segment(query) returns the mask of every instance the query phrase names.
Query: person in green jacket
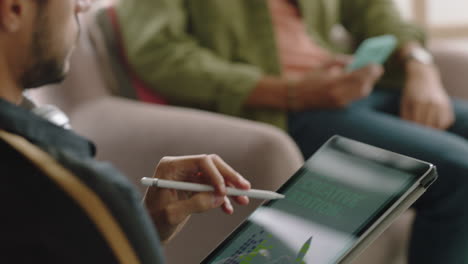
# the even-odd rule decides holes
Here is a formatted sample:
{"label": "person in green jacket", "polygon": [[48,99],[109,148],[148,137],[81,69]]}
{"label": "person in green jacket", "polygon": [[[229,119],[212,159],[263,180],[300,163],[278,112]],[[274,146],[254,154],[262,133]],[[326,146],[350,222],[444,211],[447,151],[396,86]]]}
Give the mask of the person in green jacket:
{"label": "person in green jacket", "polygon": [[[92,7],[94,0],[1,0],[0,6],[0,206],[2,213],[0,220],[0,263],[19,264],[23,263],[72,264],[94,263],[107,264],[167,264],[163,256],[163,244],[168,243],[184,226],[192,214],[201,213],[220,207],[226,214],[232,214],[234,209],[227,195],[227,187],[250,189],[250,183],[215,154],[178,157],[164,157],[156,166],[153,177],[167,180],[206,183],[214,188],[214,192],[192,192],[164,188],[148,187],[143,199],[135,186],[120,172],[111,165],[94,159],[96,152],[94,144],[66,127],[63,121],[67,117],[56,108],[47,108],[47,114],[40,114],[24,96],[25,91],[48,84],[57,84],[66,77],[70,69],[70,56],[79,38],[80,26],[79,15]],[[249,204],[249,199],[244,196],[235,196],[232,200],[242,205]]]}
{"label": "person in green jacket", "polygon": [[[168,0],[123,0],[116,6],[123,43],[129,63],[138,76],[151,86],[154,92],[164,97],[171,104],[198,108],[269,123],[287,130],[297,143],[307,159],[329,138],[337,134],[431,162],[439,166],[440,180],[414,205],[417,215],[412,233],[409,254],[409,263],[468,263],[468,209],[462,205],[468,198],[468,164],[465,159],[468,155],[468,103],[450,99],[444,89],[437,69],[430,54],[424,47],[424,35],[418,28],[403,21],[392,0]],[[397,51],[385,66],[373,65],[348,73],[344,68],[353,59],[350,55],[365,38],[392,33],[400,42]],[[349,31],[351,45],[346,46],[339,40],[341,31]]]}

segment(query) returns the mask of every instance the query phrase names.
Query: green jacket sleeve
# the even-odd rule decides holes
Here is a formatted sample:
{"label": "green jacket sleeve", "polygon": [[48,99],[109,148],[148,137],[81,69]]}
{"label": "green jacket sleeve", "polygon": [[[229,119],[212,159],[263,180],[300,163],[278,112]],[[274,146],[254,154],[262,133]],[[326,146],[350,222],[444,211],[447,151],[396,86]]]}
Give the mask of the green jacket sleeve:
{"label": "green jacket sleeve", "polygon": [[401,16],[393,0],[341,0],[341,22],[345,27],[359,43],[369,37],[387,34],[394,34],[399,40],[400,45],[415,40],[424,43],[424,35],[420,29],[413,25],[404,21]]}
{"label": "green jacket sleeve", "polygon": [[[370,37],[386,34],[391,34],[397,37],[400,47],[405,44],[411,41],[417,41],[425,45],[425,36],[422,30],[415,26],[403,20],[393,0],[341,0],[341,17],[343,26],[348,30],[355,39],[357,44]],[[404,86],[404,82],[406,73],[401,63],[394,55],[386,64],[386,73],[378,85],[379,88],[390,89],[399,89]]]}
{"label": "green jacket sleeve", "polygon": [[240,115],[247,97],[263,74],[259,68],[241,63],[233,63],[216,55],[211,51],[200,46],[197,42],[187,31],[189,27],[187,11],[182,0],[123,0],[117,8],[118,15],[121,23],[123,39],[129,60],[137,73],[147,82],[172,103],[194,106],[236,116]]}

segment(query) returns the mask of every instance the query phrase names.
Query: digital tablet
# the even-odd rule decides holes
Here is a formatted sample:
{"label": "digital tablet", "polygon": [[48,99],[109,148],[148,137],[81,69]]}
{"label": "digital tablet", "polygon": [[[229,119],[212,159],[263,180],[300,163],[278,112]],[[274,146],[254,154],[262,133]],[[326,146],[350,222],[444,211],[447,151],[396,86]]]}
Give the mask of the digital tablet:
{"label": "digital tablet", "polygon": [[305,263],[312,264],[349,263],[386,229],[391,222],[411,205],[437,178],[436,169],[432,164],[341,137],[335,136],[325,144],[277,191],[285,195],[285,199],[269,201],[258,208],[215,249],[203,260],[203,264],[284,264]]}

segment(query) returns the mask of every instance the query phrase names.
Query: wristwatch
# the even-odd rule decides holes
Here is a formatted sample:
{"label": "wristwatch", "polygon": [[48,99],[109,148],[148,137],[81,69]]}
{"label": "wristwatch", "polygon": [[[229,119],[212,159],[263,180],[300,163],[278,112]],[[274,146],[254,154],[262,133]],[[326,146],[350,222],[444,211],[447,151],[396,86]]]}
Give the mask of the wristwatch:
{"label": "wristwatch", "polygon": [[434,59],[431,53],[425,49],[420,47],[416,47],[418,48],[414,48],[406,55],[405,60],[405,62],[407,62],[411,60],[414,60],[422,64],[428,65],[432,65],[434,63]]}

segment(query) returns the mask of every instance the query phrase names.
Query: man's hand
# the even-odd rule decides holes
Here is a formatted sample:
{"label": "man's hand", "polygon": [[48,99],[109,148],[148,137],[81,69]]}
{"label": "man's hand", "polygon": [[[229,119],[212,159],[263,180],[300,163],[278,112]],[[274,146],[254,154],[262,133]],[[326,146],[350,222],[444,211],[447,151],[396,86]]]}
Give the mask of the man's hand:
{"label": "man's hand", "polygon": [[378,65],[371,65],[353,72],[348,73],[344,70],[348,60],[341,58],[332,61],[321,69],[315,70],[296,82],[293,86],[295,101],[293,110],[300,111],[311,109],[323,108],[328,109],[343,108],[355,101],[367,97],[372,91],[375,84],[383,74],[383,68]]}
{"label": "man's hand", "polygon": [[445,130],[451,126],[455,120],[454,113],[450,99],[443,87],[437,70],[434,66],[426,65],[416,62],[409,62],[407,69],[408,74],[405,87],[404,86],[400,107],[401,117],[406,120],[415,122],[419,124],[441,130]]}
{"label": "man's hand", "polygon": [[[161,241],[166,242],[178,232],[193,213],[201,213],[217,207],[222,207],[223,211],[229,214],[233,214],[233,207],[226,195],[226,186],[242,189],[250,189],[250,183],[228,165],[217,155],[200,155],[196,156],[176,157],[166,157],[161,160],[156,169],[154,177],[167,180],[182,181],[209,184],[215,187],[215,193],[208,192],[198,193],[153,187],[149,188],[144,199],[145,204],[159,232]],[[240,204],[243,205],[249,204],[249,198],[242,196],[233,198]]]}

